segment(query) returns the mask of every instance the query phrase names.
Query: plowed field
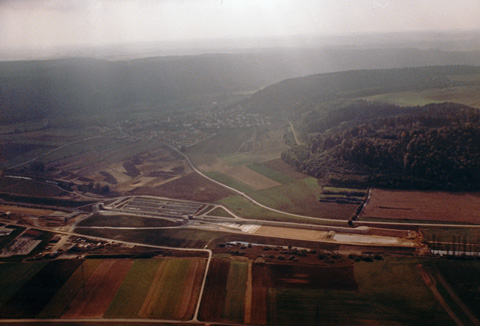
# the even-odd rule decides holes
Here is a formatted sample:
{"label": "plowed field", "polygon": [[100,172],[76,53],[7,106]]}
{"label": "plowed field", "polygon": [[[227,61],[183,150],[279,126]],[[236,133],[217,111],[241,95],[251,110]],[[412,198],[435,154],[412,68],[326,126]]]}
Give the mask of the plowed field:
{"label": "plowed field", "polygon": [[104,260],[92,274],[86,283],[84,288],[80,289],[77,295],[63,315],[62,318],[97,318],[101,317],[114,297],[133,262],[132,260]]}
{"label": "plowed field", "polygon": [[373,189],[365,209],[363,216],[367,217],[400,220],[417,220],[480,224],[480,193],[456,193],[433,191],[407,191],[387,190]]}

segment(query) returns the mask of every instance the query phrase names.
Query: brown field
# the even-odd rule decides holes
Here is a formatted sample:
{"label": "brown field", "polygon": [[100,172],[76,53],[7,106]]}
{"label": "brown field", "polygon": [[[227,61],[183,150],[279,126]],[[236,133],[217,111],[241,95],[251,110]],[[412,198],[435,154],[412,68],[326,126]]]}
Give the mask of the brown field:
{"label": "brown field", "polygon": [[193,156],[196,166],[201,170],[207,172],[213,171],[220,172],[248,185],[254,189],[259,190],[277,186],[281,184],[269,178],[254,171],[243,165],[230,166],[226,164],[219,158],[215,155],[210,155],[194,154]]}
{"label": "brown field", "polygon": [[190,268],[185,282],[184,283],[181,300],[181,304],[177,306],[176,316],[177,316],[182,320],[187,320],[193,318],[193,314],[194,314],[199,295],[205,269],[206,261],[202,259],[203,260],[194,260]]}
{"label": "brown field", "polygon": [[480,224],[480,193],[459,193],[432,191],[408,191],[388,190],[372,189],[370,198],[362,216],[375,218],[417,220],[468,223]]}
{"label": "brown field", "polygon": [[268,275],[267,276],[272,287],[277,288],[315,289],[342,290],[348,290],[352,291],[358,289],[354,276],[353,264],[349,263],[343,264],[335,264],[330,266],[314,265],[307,265],[297,264],[293,265],[283,264],[267,264]]}
{"label": "brown field", "polygon": [[144,187],[140,189],[136,189],[130,193],[132,194],[139,195],[147,195],[164,196],[164,197],[181,199],[208,202],[213,202],[229,196],[235,195],[234,193],[218,185],[195,173],[191,173],[179,178],[154,188]]}
{"label": "brown field", "polygon": [[323,239],[327,232],[315,230],[298,229],[281,227],[265,226],[261,226],[258,230],[253,233],[255,235],[271,237],[280,238],[294,239],[312,241],[317,241]]}
{"label": "brown field", "polygon": [[[315,256],[312,264],[294,263],[277,263],[253,262],[244,258],[239,258],[235,261],[217,258],[212,259],[200,311],[200,320],[219,321],[219,322],[234,321],[260,325],[268,324],[271,310],[275,303],[271,301],[271,291],[275,289],[312,290],[312,289],[325,290],[356,291],[358,286],[354,276],[354,264],[347,261],[339,261],[333,264],[321,263]],[[236,275],[235,270],[242,273],[245,281],[238,283],[233,287],[229,286],[229,278]],[[237,296],[242,302],[230,300],[233,296]],[[233,268],[236,263],[240,269]],[[236,313],[229,313],[229,309]]]}
{"label": "brown field", "polygon": [[226,298],[226,289],[230,264],[230,262],[226,260],[213,258],[211,261],[203,295],[199,315],[199,319],[202,320],[212,321],[221,320],[225,298]]}
{"label": "brown field", "polygon": [[0,205],[0,212],[9,212],[17,214],[22,214],[34,216],[41,216],[48,215],[55,212],[51,210],[39,209],[22,207],[16,206]]}
{"label": "brown field", "polygon": [[160,265],[154,278],[144,301],[138,313],[139,317],[184,320],[192,319],[194,313],[203,277],[203,273],[205,265],[205,260],[201,259],[196,259],[180,260],[164,260]]}
{"label": "brown field", "polygon": [[127,260],[104,260],[88,279],[85,285],[70,304],[62,318],[100,318],[106,310],[119,288],[128,271],[133,263],[133,260]]}
{"label": "brown field", "polygon": [[54,185],[35,181],[31,180],[15,179],[9,178],[0,178],[0,192],[33,196],[40,196],[57,197],[62,196],[68,194],[58,187]]}
{"label": "brown field", "polygon": [[254,324],[260,324],[262,325],[267,323],[268,297],[269,279],[264,275],[267,275],[267,264],[251,264],[251,271],[252,275],[251,277],[252,287],[251,304],[252,310],[251,308],[250,317],[248,321],[248,314],[245,321]]}
{"label": "brown field", "polygon": [[282,173],[294,179],[302,179],[308,177],[308,176],[296,171],[290,166],[286,163],[280,158],[278,159],[271,160],[269,161],[263,162],[264,165],[272,169]]}

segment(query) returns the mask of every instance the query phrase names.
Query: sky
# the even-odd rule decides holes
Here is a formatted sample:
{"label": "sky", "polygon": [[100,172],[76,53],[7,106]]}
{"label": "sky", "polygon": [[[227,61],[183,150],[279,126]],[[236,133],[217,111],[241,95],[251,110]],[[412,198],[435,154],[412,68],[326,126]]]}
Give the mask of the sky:
{"label": "sky", "polygon": [[297,35],[309,35],[330,36],[369,33],[409,32],[414,31],[459,31],[480,30],[480,1],[476,0],[283,0],[0,0],[0,49],[45,48],[68,46],[119,44],[135,42],[196,41],[243,38],[290,37]]}

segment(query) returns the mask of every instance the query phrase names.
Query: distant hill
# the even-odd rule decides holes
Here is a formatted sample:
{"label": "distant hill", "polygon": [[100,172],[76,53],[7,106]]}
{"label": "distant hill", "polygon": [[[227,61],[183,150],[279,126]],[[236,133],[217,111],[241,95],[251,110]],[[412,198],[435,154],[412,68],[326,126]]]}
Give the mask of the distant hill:
{"label": "distant hill", "polygon": [[[360,50],[330,49],[272,49],[245,53],[166,57],[120,61],[79,58],[37,61],[0,62],[0,122],[14,122],[56,117],[90,115],[100,112],[117,112],[119,108],[129,107],[133,104],[146,104],[158,110],[194,107],[215,101],[217,96],[236,91],[255,90],[288,78],[316,73],[346,70],[430,65],[435,64],[480,64],[480,56],[475,52],[456,52],[433,50],[425,51],[413,49],[382,49]],[[365,81],[363,73],[346,73],[341,75],[318,77],[309,77],[300,82],[287,81],[259,93],[252,99],[264,107],[291,104],[293,100],[311,99],[313,94],[320,96],[342,88],[354,90],[358,89],[358,84]],[[371,87],[382,87],[382,81],[375,77],[365,85]],[[284,87],[285,91],[280,97],[273,90]],[[323,84],[318,82],[317,78],[324,79]],[[411,81],[407,75],[405,82]]]}
{"label": "distant hill", "polygon": [[370,95],[406,91],[421,91],[429,89],[471,89],[463,86],[479,86],[480,67],[466,66],[432,66],[427,67],[375,70],[361,70],[322,74],[290,79],[270,86],[253,94],[243,105],[250,110],[289,119],[296,127],[296,132],[303,138],[304,146],[291,143],[292,148],[282,154],[282,159],[299,171],[323,180],[325,184],[337,186],[379,187],[421,189],[480,190],[480,110],[456,103],[440,103],[423,106],[401,107],[387,104],[368,102],[360,99]]}
{"label": "distant hill", "polygon": [[286,116],[313,109],[320,103],[342,99],[349,99],[390,92],[396,92],[410,90],[422,90],[431,88],[469,85],[478,82],[474,81],[452,79],[451,76],[460,75],[471,75],[480,73],[480,67],[468,66],[431,66],[425,67],[372,70],[359,70],[321,74],[289,79],[265,88],[253,94],[249,100],[243,104],[251,110],[272,114]]}

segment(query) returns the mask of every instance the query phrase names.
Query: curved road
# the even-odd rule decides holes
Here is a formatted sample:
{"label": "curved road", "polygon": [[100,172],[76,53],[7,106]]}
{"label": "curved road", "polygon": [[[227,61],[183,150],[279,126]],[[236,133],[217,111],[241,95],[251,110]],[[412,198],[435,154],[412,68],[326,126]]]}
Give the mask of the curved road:
{"label": "curved road", "polygon": [[[208,180],[213,182],[243,197],[254,204],[258,206],[273,212],[290,216],[302,218],[308,220],[330,222],[337,223],[342,221],[335,219],[323,218],[291,213],[272,208],[265,205],[257,201],[243,192],[222,183],[206,175],[198,169],[195,166],[189,157],[189,156],[183,153],[173,146],[169,144],[163,142],[161,143],[165,145],[185,158],[192,170]],[[439,227],[455,227],[468,228],[466,227],[480,228],[480,225],[462,224],[449,224],[427,223],[408,223],[390,222],[360,221],[354,224],[358,224],[368,226],[379,226],[383,225],[398,226],[416,226]]]}
{"label": "curved road", "polygon": [[316,217],[303,215],[299,214],[291,213],[283,211],[269,207],[257,201],[243,192],[222,183],[206,175],[198,169],[195,166],[189,157],[189,156],[183,153],[173,146],[169,144],[163,142],[161,143],[165,145],[185,158],[187,162],[193,171],[212,182],[213,182],[241,196],[256,205],[263,208],[273,212],[290,216],[302,218],[308,220],[320,221],[329,222],[336,222],[334,223],[342,222],[337,219],[333,219]]}

